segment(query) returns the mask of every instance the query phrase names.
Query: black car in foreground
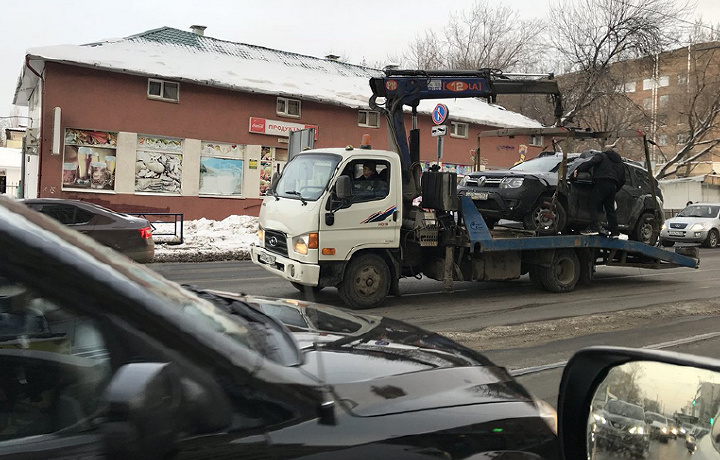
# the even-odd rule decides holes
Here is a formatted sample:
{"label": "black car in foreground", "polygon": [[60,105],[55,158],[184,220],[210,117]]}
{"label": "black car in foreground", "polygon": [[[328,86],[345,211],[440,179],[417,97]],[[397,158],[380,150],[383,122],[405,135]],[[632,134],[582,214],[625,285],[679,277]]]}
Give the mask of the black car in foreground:
{"label": "black car in foreground", "polygon": [[[568,181],[569,186],[566,191],[559,191],[554,208],[549,207],[558,185],[558,173],[562,160],[562,153],[544,152],[537,157],[514,166],[508,170],[494,170],[473,172],[465,176],[458,185],[458,195],[469,195],[478,209],[489,224],[493,225],[502,219],[522,222],[525,229],[537,231],[541,236],[582,230],[590,224],[589,200],[592,190],[592,181],[585,179]],[[626,160],[626,185],[616,194],[616,211],[620,230],[632,239],[654,245],[658,240],[663,214],[655,209],[662,209],[662,196],[657,182],[653,178],[658,206],[653,203],[650,179],[645,169],[637,163]],[[572,176],[577,166],[591,157],[596,152],[589,152],[567,154],[568,179]]]}
{"label": "black car in foreground", "polygon": [[476,453],[523,451],[511,458],[560,459],[554,408],[533,398],[506,371],[478,353],[437,334],[388,318],[358,315],[317,305],[303,305],[303,314],[312,320],[293,334],[277,317],[292,325],[293,313],[282,315],[278,307],[292,304],[274,303],[273,317],[263,312],[257,300],[181,286],[125,258],[17,202],[0,198],[0,409],[0,457],[22,455],[26,458],[169,458],[452,458],[467,458]]}
{"label": "black car in foreground", "polygon": [[51,217],[63,224],[82,233],[86,234],[102,244],[111,248],[141,263],[149,262],[154,256],[154,244],[151,227],[147,219],[131,216],[123,213],[119,213],[99,205],[79,200],[50,198],[23,199],[24,204],[33,209]]}
{"label": "black car in foreground", "polygon": [[647,365],[642,376],[662,385],[667,375],[710,370],[720,376],[720,362],[676,353],[604,347],[578,351],[565,366],[558,398],[559,433],[556,437],[554,409],[530,396],[512,376],[480,354],[442,336],[399,321],[314,304],[208,291],[167,281],[147,267],[135,263],[15,201],[0,196],[0,459],[102,458],[115,459],[422,459],[523,460],[588,458],[590,405],[603,379],[617,367],[659,363],[676,366],[657,375]]}

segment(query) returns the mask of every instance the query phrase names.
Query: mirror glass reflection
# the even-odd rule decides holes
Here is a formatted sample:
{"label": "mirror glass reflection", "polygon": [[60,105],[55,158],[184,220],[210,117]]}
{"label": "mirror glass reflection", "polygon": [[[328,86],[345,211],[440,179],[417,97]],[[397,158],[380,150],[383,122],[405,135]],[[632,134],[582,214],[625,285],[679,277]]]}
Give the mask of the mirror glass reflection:
{"label": "mirror glass reflection", "polygon": [[665,460],[690,458],[694,460],[707,459],[720,459],[720,424],[715,425],[720,405],[720,373],[689,367],[646,361],[637,361],[613,368],[598,387],[592,400],[587,433],[588,457],[595,460],[638,458]]}

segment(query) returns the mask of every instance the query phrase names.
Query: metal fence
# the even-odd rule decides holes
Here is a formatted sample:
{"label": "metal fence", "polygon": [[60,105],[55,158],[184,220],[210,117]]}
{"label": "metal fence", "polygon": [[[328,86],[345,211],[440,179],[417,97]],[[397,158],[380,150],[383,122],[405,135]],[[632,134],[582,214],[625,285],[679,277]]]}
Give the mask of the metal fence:
{"label": "metal fence", "polygon": [[184,215],[181,213],[154,213],[150,212],[142,213],[134,213],[128,212],[125,214],[141,217],[147,219],[152,229],[153,240],[159,243],[174,245],[183,244],[184,240],[183,228],[184,222]]}
{"label": "metal fence", "polygon": [[6,185],[5,192],[0,194],[2,194],[10,196],[17,198],[19,198],[19,184],[11,183],[7,184]]}

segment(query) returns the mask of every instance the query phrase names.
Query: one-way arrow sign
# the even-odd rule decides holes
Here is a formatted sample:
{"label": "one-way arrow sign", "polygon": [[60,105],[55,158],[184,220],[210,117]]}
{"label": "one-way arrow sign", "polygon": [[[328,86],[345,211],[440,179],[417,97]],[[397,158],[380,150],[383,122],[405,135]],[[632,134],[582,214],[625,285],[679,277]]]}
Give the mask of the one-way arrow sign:
{"label": "one-way arrow sign", "polygon": [[447,125],[437,125],[439,126],[434,126],[431,128],[431,132],[432,136],[445,136],[447,133]]}

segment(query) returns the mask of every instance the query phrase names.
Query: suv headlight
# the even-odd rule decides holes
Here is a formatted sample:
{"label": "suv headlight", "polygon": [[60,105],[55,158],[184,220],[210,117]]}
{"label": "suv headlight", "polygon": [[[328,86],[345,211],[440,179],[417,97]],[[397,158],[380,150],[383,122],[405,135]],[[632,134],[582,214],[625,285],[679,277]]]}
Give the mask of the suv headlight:
{"label": "suv headlight", "polygon": [[292,239],[294,251],[299,254],[307,255],[309,249],[318,249],[318,233],[309,233],[307,234],[301,235]]}
{"label": "suv headlight", "polygon": [[644,428],[641,426],[631,426],[628,431],[632,434],[644,435]]}
{"label": "suv headlight", "polygon": [[467,184],[468,178],[470,176],[466,175],[462,177],[458,185],[461,186],[465,186]]}
{"label": "suv headlight", "polygon": [[503,178],[500,184],[500,188],[518,188],[522,186],[524,181],[524,178],[511,177],[505,177],[507,178]]}
{"label": "suv headlight", "polygon": [[706,223],[695,223],[690,229],[690,231],[697,231],[704,230],[706,227]]}

